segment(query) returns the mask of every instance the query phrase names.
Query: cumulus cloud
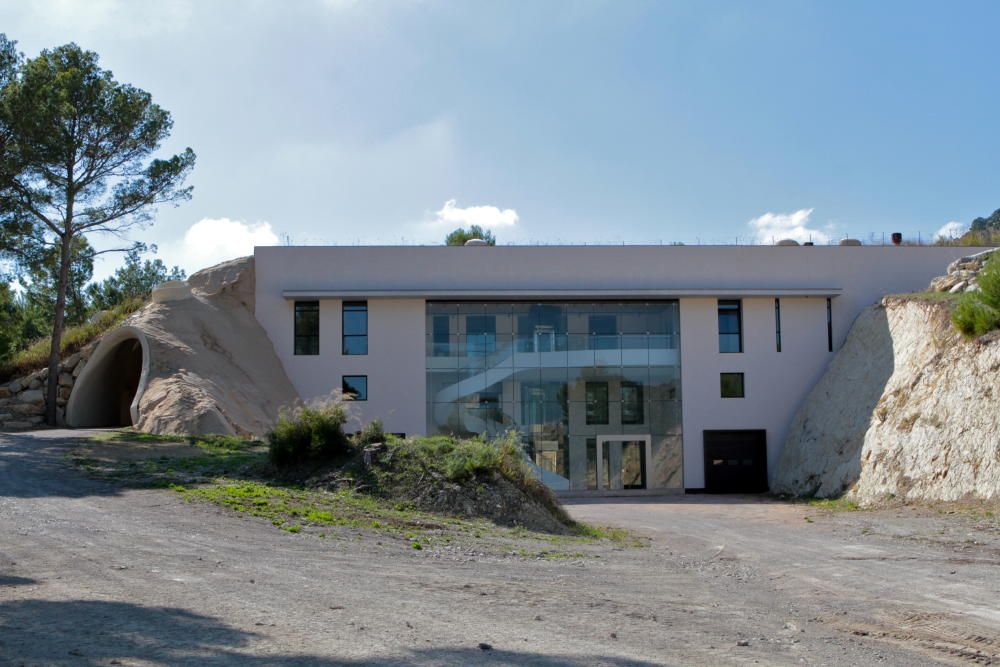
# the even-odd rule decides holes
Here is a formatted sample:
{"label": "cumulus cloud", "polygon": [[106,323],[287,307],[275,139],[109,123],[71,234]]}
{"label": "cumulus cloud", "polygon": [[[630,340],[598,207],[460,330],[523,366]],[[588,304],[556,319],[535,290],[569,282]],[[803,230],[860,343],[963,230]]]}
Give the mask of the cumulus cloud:
{"label": "cumulus cloud", "polygon": [[957,221],[949,221],[936,231],[935,238],[938,239],[953,239],[962,236],[968,229],[968,224]]}
{"label": "cumulus cloud", "polygon": [[179,265],[190,273],[220,262],[252,254],[254,246],[276,245],[279,240],[269,222],[248,223],[243,221],[226,218],[205,218],[193,224],[188,228],[181,241],[160,245],[160,255],[166,263]]}
{"label": "cumulus cloud", "polygon": [[465,208],[458,207],[455,198],[445,202],[442,208],[436,212],[434,223],[444,226],[464,227],[471,225],[478,225],[485,228],[508,227],[515,225],[519,219],[518,213],[513,209],[501,209],[495,206],[488,205],[478,206],[472,206]]}
{"label": "cumulus cloud", "polygon": [[748,224],[757,243],[766,244],[774,243],[783,239],[791,239],[801,242],[812,241],[818,244],[828,243],[832,238],[830,233],[817,228],[810,227],[810,218],[814,209],[808,208],[789,213],[776,213],[768,212],[756,218],[750,220]]}

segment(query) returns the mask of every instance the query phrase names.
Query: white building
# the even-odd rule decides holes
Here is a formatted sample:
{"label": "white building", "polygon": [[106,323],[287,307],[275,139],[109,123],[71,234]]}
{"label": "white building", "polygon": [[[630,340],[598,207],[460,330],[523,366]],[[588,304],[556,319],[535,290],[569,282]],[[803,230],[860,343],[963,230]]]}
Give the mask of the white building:
{"label": "white building", "polygon": [[920,290],[969,248],[869,246],[673,246],[471,247],[256,247],[256,313],[296,389],[305,400],[325,396],[338,389],[353,394],[363,420],[381,419],[387,431],[406,434],[519,432],[529,456],[552,488],[565,491],[763,490],[794,413],[841,344],[858,312],[888,294]]}

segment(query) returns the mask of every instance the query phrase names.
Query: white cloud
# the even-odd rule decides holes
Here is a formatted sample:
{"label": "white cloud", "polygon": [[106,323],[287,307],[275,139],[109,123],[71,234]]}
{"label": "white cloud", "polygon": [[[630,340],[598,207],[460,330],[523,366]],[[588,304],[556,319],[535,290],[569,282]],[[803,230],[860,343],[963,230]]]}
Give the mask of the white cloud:
{"label": "white cloud", "polygon": [[435,225],[462,227],[473,225],[478,225],[485,228],[506,227],[514,226],[520,219],[515,209],[501,209],[495,206],[487,205],[462,208],[458,207],[455,198],[445,202],[442,208],[435,213],[436,217],[434,221]]}
{"label": "white cloud", "polygon": [[828,243],[832,238],[829,228],[825,231],[809,227],[811,215],[814,209],[808,208],[789,213],[776,213],[768,212],[749,221],[749,225],[752,231],[754,239],[757,243],[766,244],[775,243],[784,239],[792,239],[801,243],[809,241],[819,244]]}
{"label": "white cloud", "polygon": [[957,221],[950,221],[945,224],[936,232],[935,237],[937,239],[952,239],[962,236],[969,228],[968,224]]}
{"label": "white cloud", "polygon": [[279,239],[268,222],[251,223],[227,218],[205,218],[189,226],[182,240],[160,245],[159,255],[167,265],[177,264],[190,273],[211,266],[220,262],[253,254],[253,246],[276,245]]}

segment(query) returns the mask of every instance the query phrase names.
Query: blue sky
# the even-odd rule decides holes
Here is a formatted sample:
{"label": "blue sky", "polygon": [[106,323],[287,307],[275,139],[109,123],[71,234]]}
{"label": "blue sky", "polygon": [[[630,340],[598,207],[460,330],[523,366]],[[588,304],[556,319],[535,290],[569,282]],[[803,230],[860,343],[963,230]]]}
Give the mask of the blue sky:
{"label": "blue sky", "polygon": [[[0,27],[28,54],[71,40],[98,52],[116,77],[148,90],[175,118],[171,149],[190,145],[200,156],[192,179],[194,199],[177,209],[164,209],[141,239],[160,244],[162,259],[193,270],[213,261],[247,252],[252,243],[435,243],[458,224],[478,221],[490,224],[502,243],[768,242],[777,235],[824,240],[897,231],[927,237],[949,222],[967,223],[1000,207],[1000,58],[995,47],[1000,4],[993,2],[539,2],[187,1],[37,0],[0,3]],[[99,267],[99,275],[110,271],[117,258]]]}

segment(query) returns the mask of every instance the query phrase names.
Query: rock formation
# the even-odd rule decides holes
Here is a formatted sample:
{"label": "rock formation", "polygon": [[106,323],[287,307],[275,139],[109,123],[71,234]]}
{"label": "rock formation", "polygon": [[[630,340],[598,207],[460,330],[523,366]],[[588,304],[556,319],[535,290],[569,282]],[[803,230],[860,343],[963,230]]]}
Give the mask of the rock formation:
{"label": "rock formation", "polygon": [[[86,368],[78,375],[66,408],[66,420],[70,426],[110,426],[131,423],[141,431],[153,433],[220,433],[260,437],[272,426],[281,408],[295,403],[299,398],[275,353],[270,339],[254,317],[254,282],[253,259],[248,257],[215,266],[192,275],[187,281],[170,282],[154,290],[152,302],[127,320],[122,327],[106,334],[90,355]],[[131,345],[133,362],[119,350],[122,345]],[[142,368],[141,372],[125,373],[130,363]],[[124,397],[116,404],[116,395]]]}
{"label": "rock formation", "polygon": [[[907,500],[955,500],[967,497],[1000,498],[1000,362],[1000,336],[995,332],[976,340],[965,340],[951,325],[948,304],[912,297],[890,297],[863,312],[853,326],[844,345],[796,415],[770,485],[774,492],[827,497],[844,495],[866,505],[891,497]],[[949,268],[949,275],[977,268],[962,260]]]}

